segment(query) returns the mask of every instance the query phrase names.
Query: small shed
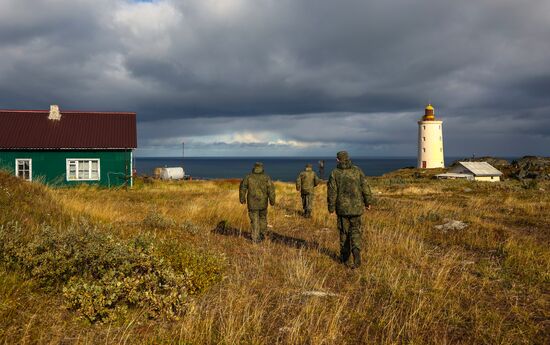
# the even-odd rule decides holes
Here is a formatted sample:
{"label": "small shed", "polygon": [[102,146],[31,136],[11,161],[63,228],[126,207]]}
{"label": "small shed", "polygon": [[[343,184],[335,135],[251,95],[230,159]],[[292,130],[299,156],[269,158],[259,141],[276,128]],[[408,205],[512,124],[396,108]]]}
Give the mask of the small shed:
{"label": "small shed", "polygon": [[479,181],[496,182],[500,181],[501,172],[486,162],[458,162],[454,167],[450,168],[448,172],[443,174],[436,175],[437,178],[442,179],[463,179]]}
{"label": "small shed", "polygon": [[23,179],[30,181],[36,180],[53,185],[95,184],[105,186],[115,186],[132,185],[133,151],[137,146],[136,123],[136,114],[132,112],[100,112],[60,111],[58,106],[52,105],[49,110],[0,110],[0,168],[8,171]]}

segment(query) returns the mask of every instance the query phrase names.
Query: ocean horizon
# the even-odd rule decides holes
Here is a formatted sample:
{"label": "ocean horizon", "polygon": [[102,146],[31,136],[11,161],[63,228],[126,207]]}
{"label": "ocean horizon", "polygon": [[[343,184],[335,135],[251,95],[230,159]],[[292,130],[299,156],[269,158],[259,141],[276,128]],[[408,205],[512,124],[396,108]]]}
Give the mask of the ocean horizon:
{"label": "ocean horizon", "polygon": [[[336,167],[336,160],[334,156],[281,157],[268,157],[135,157],[135,168],[138,174],[152,176],[155,167],[183,167],[186,175],[200,179],[212,179],[241,178],[251,171],[253,164],[258,161],[264,163],[265,172],[274,180],[287,181],[294,181],[299,173],[308,163],[313,165],[314,170],[319,173],[318,161],[325,160],[324,178],[328,178],[331,170]],[[380,176],[384,174],[401,168],[416,167],[417,157],[352,157],[352,162],[363,170],[367,176]],[[458,159],[462,159],[466,157],[446,157],[445,162],[446,167]],[[515,158],[504,158],[510,161]]]}

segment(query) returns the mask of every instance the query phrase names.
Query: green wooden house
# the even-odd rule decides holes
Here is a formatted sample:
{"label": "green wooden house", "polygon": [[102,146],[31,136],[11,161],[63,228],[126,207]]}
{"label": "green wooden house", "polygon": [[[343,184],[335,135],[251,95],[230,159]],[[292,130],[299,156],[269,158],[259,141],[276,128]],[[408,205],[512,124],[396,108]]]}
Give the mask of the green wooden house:
{"label": "green wooden house", "polygon": [[109,112],[60,111],[57,106],[51,106],[49,110],[0,110],[0,168],[28,181],[38,181],[51,185],[73,185],[85,183],[110,187],[123,186],[132,186],[133,166],[133,150],[137,147],[136,120],[136,113]]}

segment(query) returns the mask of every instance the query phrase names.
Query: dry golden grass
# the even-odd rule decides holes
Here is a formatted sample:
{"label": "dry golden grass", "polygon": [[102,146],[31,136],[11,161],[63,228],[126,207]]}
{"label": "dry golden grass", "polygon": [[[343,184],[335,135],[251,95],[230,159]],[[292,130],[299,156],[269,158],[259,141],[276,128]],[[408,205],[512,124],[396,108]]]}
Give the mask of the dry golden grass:
{"label": "dry golden grass", "polygon": [[[159,238],[192,244],[196,248],[225,254],[229,263],[223,280],[198,297],[191,299],[184,315],[177,321],[153,321],[144,319],[137,310],[116,324],[89,325],[77,320],[72,313],[65,310],[60,297],[39,290],[13,273],[0,270],[0,340],[6,343],[94,343],[268,344],[354,344],[369,343],[392,344],[408,343],[415,344],[544,344],[549,342],[550,224],[550,184],[540,184],[541,190],[525,190],[517,183],[491,184],[425,180],[405,181],[378,179],[371,181],[378,202],[364,217],[363,247],[366,261],[360,269],[352,271],[337,263],[338,239],[334,216],[326,211],[326,186],[317,189],[315,213],[310,221],[300,217],[300,200],[292,184],[276,183],[277,205],[267,214],[272,238],[258,245],[248,240],[249,224],[246,208],[238,203],[238,182],[204,181],[139,184],[132,190],[112,190],[89,187],[48,190],[49,195],[72,217],[87,216],[99,223],[110,224],[117,236],[131,236],[144,231],[143,222],[148,213],[158,214],[176,224],[193,223],[199,231],[186,231],[180,225],[151,231]],[[444,232],[433,228],[448,218],[464,221],[469,225],[465,230]],[[226,232],[214,231],[219,221],[227,221]]]}

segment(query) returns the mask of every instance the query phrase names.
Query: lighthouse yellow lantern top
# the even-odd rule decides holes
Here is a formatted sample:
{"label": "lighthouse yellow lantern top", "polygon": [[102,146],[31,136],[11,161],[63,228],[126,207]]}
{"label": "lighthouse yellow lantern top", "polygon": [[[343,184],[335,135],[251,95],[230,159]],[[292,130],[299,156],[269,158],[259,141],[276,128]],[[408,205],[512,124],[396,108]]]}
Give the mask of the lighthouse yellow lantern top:
{"label": "lighthouse yellow lantern top", "polygon": [[435,112],[434,107],[430,104],[428,104],[425,109],[425,114],[422,119],[424,121],[435,121]]}

